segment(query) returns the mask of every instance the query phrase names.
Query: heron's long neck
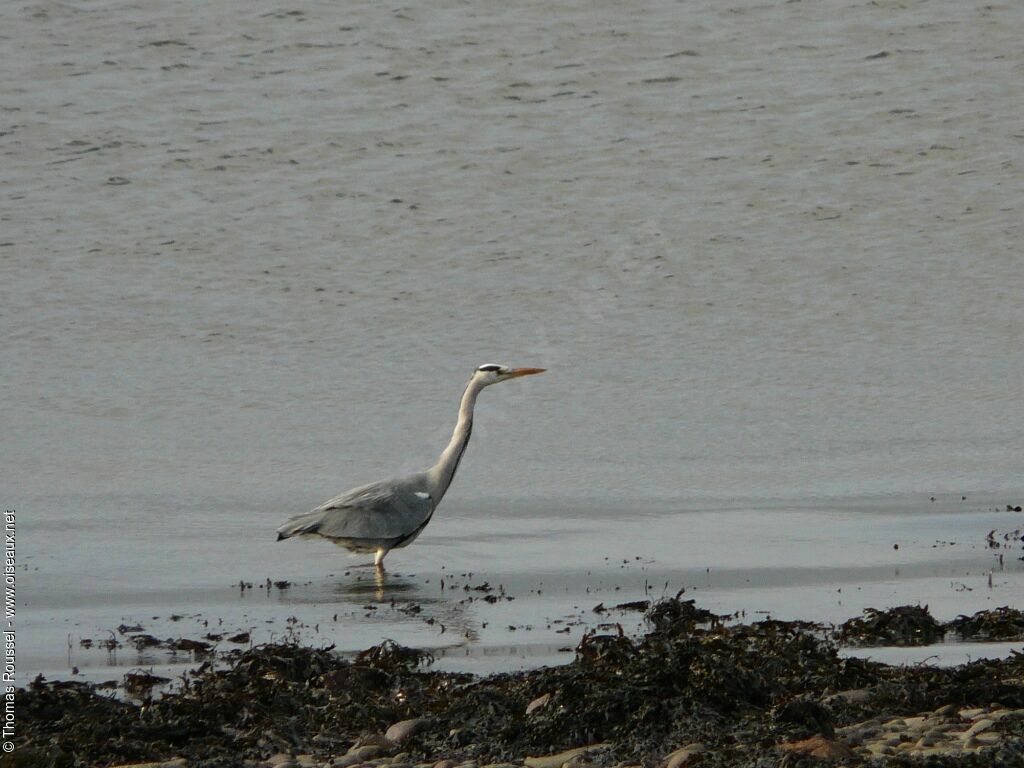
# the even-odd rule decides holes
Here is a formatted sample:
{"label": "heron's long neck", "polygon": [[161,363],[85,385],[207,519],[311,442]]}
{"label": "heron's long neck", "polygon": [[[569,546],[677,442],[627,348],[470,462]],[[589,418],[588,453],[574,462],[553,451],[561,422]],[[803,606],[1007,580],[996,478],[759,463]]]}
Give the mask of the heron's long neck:
{"label": "heron's long neck", "polygon": [[476,381],[471,380],[462,396],[457,423],[449,443],[442,453],[437,462],[427,473],[433,487],[434,505],[439,502],[451,483],[471,435],[474,405],[481,388]]}

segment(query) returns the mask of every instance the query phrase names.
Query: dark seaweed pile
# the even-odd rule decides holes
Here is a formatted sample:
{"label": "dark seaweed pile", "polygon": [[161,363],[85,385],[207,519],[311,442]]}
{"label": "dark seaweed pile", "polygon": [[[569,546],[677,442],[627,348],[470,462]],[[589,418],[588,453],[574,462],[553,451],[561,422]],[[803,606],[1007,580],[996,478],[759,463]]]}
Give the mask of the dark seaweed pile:
{"label": "dark seaweed pile", "polygon": [[[406,718],[427,717],[426,725],[401,747],[414,761],[441,757],[470,758],[483,762],[513,761],[601,741],[613,744],[600,763],[628,760],[653,765],[674,748],[698,740],[710,746],[701,766],[773,766],[816,765],[816,760],[775,749],[779,743],[822,733],[881,714],[896,716],[932,710],[944,705],[1024,707],[1024,654],[944,669],[925,666],[895,667],[839,656],[833,642],[806,624],[770,621],[728,627],[689,601],[675,599],[658,602],[649,611],[652,632],[634,640],[619,632],[585,635],[573,662],[564,666],[482,678],[427,670],[425,654],[388,643],[368,650],[349,663],[327,650],[272,644],[239,653],[228,669],[205,664],[192,674],[183,690],[140,705],[115,700],[84,684],[37,681],[19,694],[18,764],[64,766],[105,765],[183,756],[194,766],[237,766],[283,751],[341,754],[357,740]],[[995,758],[991,755],[933,759],[928,766],[989,766]],[[1012,734],[1001,748],[1004,759],[1024,762],[1024,739]],[[916,611],[900,611],[897,630],[914,634],[924,623]],[[527,704],[546,693],[551,701],[526,715]],[[831,694],[850,689],[865,689],[869,696],[837,697]],[[894,632],[886,623],[877,631]]]}
{"label": "dark seaweed pile", "polygon": [[864,617],[851,619],[840,626],[837,637],[843,644],[867,646],[882,645],[910,646],[931,644],[943,638],[943,626],[931,616],[926,606],[904,606],[883,611],[871,608],[864,610]]}

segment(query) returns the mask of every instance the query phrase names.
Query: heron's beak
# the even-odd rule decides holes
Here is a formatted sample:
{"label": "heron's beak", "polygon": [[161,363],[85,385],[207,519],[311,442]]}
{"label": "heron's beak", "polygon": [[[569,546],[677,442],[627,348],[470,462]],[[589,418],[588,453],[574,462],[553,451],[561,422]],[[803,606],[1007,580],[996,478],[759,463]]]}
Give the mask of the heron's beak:
{"label": "heron's beak", "polygon": [[515,368],[508,375],[509,378],[538,374],[546,371],[546,369],[540,368]]}

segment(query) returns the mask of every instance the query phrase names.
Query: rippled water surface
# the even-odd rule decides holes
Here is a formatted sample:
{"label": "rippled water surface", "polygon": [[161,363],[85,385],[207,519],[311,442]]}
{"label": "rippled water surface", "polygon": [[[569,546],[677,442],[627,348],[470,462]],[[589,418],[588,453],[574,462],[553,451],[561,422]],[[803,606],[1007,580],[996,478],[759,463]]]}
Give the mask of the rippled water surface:
{"label": "rippled water surface", "polygon": [[[0,360],[4,376],[3,501],[18,517],[20,672],[164,663],[164,658],[109,658],[78,646],[131,618],[159,636],[199,635],[217,623],[361,648],[384,637],[449,650],[443,663],[481,669],[554,661],[600,618],[591,607],[687,589],[713,609],[839,620],[869,605],[927,602],[944,617],[1021,600],[1020,546],[1006,550],[1001,569],[984,536],[1024,525],[1004,507],[1024,499],[1024,364],[1022,127],[1021,4],[877,2],[424,3],[402,8],[372,3],[44,2],[0,10],[6,64],[0,79]],[[497,386],[481,395],[471,448],[436,519],[412,548],[391,554],[386,584],[324,542],[273,542],[277,524],[352,485],[429,466],[448,438],[462,385],[475,365],[491,361],[548,367],[547,375]],[[462,602],[484,581],[515,600]],[[288,590],[259,590],[265,578],[294,582]]]}

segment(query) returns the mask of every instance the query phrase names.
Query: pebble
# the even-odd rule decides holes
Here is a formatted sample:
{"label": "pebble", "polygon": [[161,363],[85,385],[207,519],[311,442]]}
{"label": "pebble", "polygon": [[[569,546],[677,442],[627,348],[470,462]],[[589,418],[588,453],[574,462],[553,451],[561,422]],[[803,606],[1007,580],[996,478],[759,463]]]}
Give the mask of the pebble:
{"label": "pebble", "polygon": [[[451,760],[441,760],[433,764],[431,768],[455,768],[455,762]],[[421,766],[417,766],[417,768],[421,768]]]}
{"label": "pebble", "polygon": [[529,768],[559,768],[574,757],[602,749],[606,749],[612,745],[606,743],[601,743],[572,749],[553,755],[547,756],[525,757],[524,764]]}
{"label": "pebble", "polygon": [[852,749],[842,742],[827,738],[821,735],[817,735],[801,741],[777,745],[783,750],[807,755],[814,757],[832,760],[843,759],[856,756]]}
{"label": "pebble", "polygon": [[864,688],[859,689],[852,689],[838,692],[828,696],[823,700],[827,704],[839,702],[844,702],[854,704],[865,703],[871,700],[871,690]]}
{"label": "pebble", "polygon": [[375,750],[379,751],[381,748],[374,745],[368,745],[360,747],[354,747],[348,754],[334,759],[331,764],[333,768],[348,768],[366,762],[367,758],[363,756],[362,750]]}
{"label": "pebble", "polygon": [[550,701],[552,697],[550,693],[545,693],[532,701],[526,706],[525,714],[528,715],[538,709],[545,707]]}
{"label": "pebble", "polygon": [[912,717],[904,718],[905,726],[910,730],[922,730],[926,727],[925,722],[926,718],[923,716]]}
{"label": "pebble", "polygon": [[390,726],[384,735],[385,740],[393,744],[400,744],[424,728],[427,722],[424,718],[414,718],[397,722]]}
{"label": "pebble", "polygon": [[700,755],[706,750],[704,743],[691,743],[674,751],[665,757],[664,768],[685,768],[696,763],[700,759]]}
{"label": "pebble", "polygon": [[965,720],[973,720],[977,717],[983,715],[988,711],[984,708],[975,708],[973,709],[964,709],[959,711],[958,713],[961,718]]}
{"label": "pebble", "polygon": [[990,728],[995,722],[991,719],[986,718],[977,721],[963,734],[964,738],[969,738],[978,734]]}

